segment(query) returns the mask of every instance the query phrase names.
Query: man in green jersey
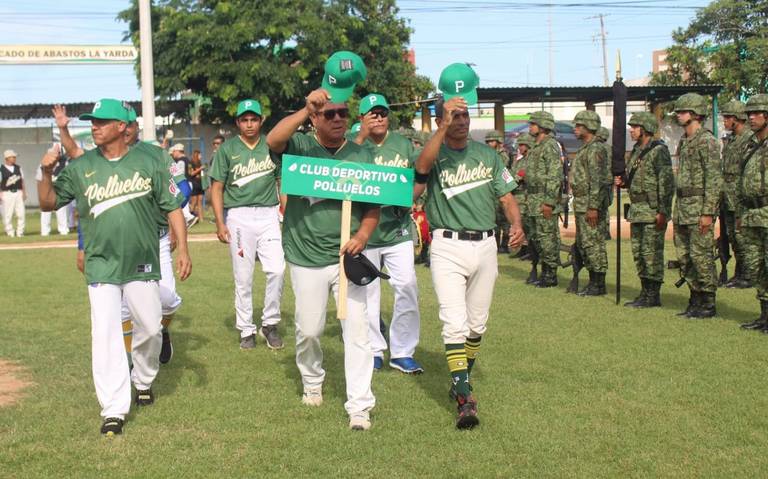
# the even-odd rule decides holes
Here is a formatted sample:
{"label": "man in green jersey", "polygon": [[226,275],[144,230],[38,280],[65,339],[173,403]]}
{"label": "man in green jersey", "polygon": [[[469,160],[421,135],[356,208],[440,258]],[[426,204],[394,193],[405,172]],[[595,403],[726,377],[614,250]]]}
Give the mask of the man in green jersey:
{"label": "man in green jersey", "polygon": [[439,86],[446,100],[439,99],[435,107],[438,130],[425,146],[416,163],[416,198],[427,188],[427,214],[434,234],[430,253],[432,278],[439,305],[439,317],[442,323],[442,336],[452,381],[450,394],[457,402],[458,415],[455,427],[462,429],[472,428],[479,424],[476,401],[470,385],[471,370],[479,353],[482,337],[486,330],[495,281],[498,274],[496,242],[494,236],[496,203],[501,202],[510,225],[510,246],[519,247],[524,237],[517,203],[511,193],[517,185],[496,151],[483,144],[469,140],[469,105],[477,102],[476,88],[479,81],[475,72],[465,63],[455,63],[445,68],[441,74]]}
{"label": "man in green jersey", "polygon": [[[339,255],[356,255],[363,251],[378,222],[380,210],[378,206],[352,202],[351,239],[345,244],[341,244],[341,219],[342,201],[289,195],[286,203],[283,227],[283,247],[288,265],[295,297],[296,347],[296,360],[303,382],[303,403],[310,406],[321,406],[323,398],[322,393],[325,371],[322,366],[323,356],[320,341],[325,325],[328,296],[331,290],[338,303],[339,273]],[[273,152],[345,161],[373,163],[371,151],[344,138],[349,110],[346,103],[356,82],[365,77],[365,67],[360,57],[350,52],[338,52],[330,57],[327,63],[322,88],[311,92],[306,99],[305,107],[280,121],[267,136],[268,145]],[[344,406],[349,416],[349,428],[355,430],[370,429],[370,410],[376,405],[371,386],[373,371],[373,354],[370,344],[365,309],[365,288],[348,281],[347,318],[341,322],[343,333],[347,400]],[[308,119],[316,130],[307,134],[295,133]]]}
{"label": "man in green jersey", "polygon": [[[159,282],[159,288],[163,315],[162,322],[162,345],[159,358],[161,364],[167,364],[173,356],[173,348],[169,331],[169,327],[175,315],[182,303],[181,297],[177,294],[171,254],[175,246],[175,241],[168,227],[167,217],[165,212],[158,210],[157,214],[161,278]],[[180,192],[185,196],[182,202],[182,208],[188,199],[189,189],[184,171],[179,169],[168,153],[158,146],[143,142],[139,142],[139,130],[136,111],[128,104],[124,102],[123,106],[128,110],[128,121],[125,132],[125,142],[130,147],[137,146],[148,149],[153,157],[159,158],[163,165],[167,168]],[[56,104],[52,110],[59,131],[62,144],[66,150],[72,152],[71,156],[73,159],[81,157],[85,152],[73,139],[68,129],[69,119],[66,113],[66,107]],[[130,310],[124,301],[122,310],[123,322],[123,332],[126,352],[130,363],[132,363],[132,326]],[[84,251],[78,250],[78,256],[84,256]]]}
{"label": "man in green jersey", "polygon": [[[149,151],[135,147],[129,148],[125,141],[128,112],[119,100],[103,99],[95,104],[92,113],[80,117],[92,121],[92,135],[98,148],[87,152],[62,171],[54,185],[50,176],[56,155],[48,154],[42,160],[43,178],[39,186],[40,208],[49,211],[76,199],[85,241],[85,272],[91,306],[93,376],[104,419],[101,430],[104,435],[121,434],[124,419],[130,410],[132,381],[137,390],[137,405],[149,405],[155,400],[150,388],[159,370],[159,355],[162,341],[161,320],[162,313],[158,282],[160,278],[159,251],[157,237],[157,208],[167,213],[170,225],[178,241],[178,272],[182,281],[190,275],[191,266],[186,243],[186,231],[180,208],[179,192],[168,171]],[[134,319],[133,368],[130,372],[122,341],[121,308],[123,297]]]}
{"label": "man in green jersey", "polygon": [[221,242],[229,244],[235,285],[236,326],[240,333],[240,349],[251,349],[255,347],[255,334],[257,330],[253,320],[252,284],[255,265],[258,256],[266,277],[265,293],[259,333],[265,340],[267,347],[274,350],[283,348],[283,342],[278,332],[277,327],[281,318],[280,307],[285,266],[281,241],[278,194],[280,170],[272,159],[264,137],[261,133],[262,117],[261,105],[255,99],[245,99],[238,104],[236,113],[239,136],[227,140],[217,151],[210,174],[212,181],[211,194],[217,229],[217,236]]}
{"label": "man in green jersey", "polygon": [[[389,270],[390,282],[394,295],[393,315],[390,324],[389,338],[390,344],[390,367],[407,374],[417,374],[423,372],[423,368],[413,357],[419,338],[420,322],[417,281],[415,271],[410,209],[398,206],[382,206],[378,226],[369,240],[364,253],[377,268],[383,264]],[[412,142],[400,134],[389,130],[389,106],[385,96],[375,93],[369,93],[362,98],[359,109],[361,127],[355,141],[372,151],[375,164],[403,168],[413,168],[416,156]],[[369,334],[374,355],[374,369],[382,369],[383,357],[388,345],[380,327],[381,282],[375,281],[366,287]]]}

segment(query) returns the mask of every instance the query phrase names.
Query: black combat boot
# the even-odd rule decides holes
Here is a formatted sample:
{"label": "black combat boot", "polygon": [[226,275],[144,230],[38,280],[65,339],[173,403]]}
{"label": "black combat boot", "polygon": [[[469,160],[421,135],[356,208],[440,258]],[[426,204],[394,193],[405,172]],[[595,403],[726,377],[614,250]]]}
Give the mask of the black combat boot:
{"label": "black combat boot", "polygon": [[[525,282],[526,282],[526,284],[536,285],[539,281],[539,277],[537,269],[538,267],[538,263],[536,262],[532,262],[531,270],[528,277]],[[544,267],[542,264],[542,272],[543,274]]]}
{"label": "black combat boot", "polygon": [[689,301],[687,306],[685,310],[675,315],[685,317],[690,317],[691,313],[698,307],[699,303],[699,293],[690,290],[689,295]]}
{"label": "black combat boot", "polygon": [[716,305],[715,307],[716,294],[707,292],[698,292],[700,300],[698,307],[692,311],[689,317],[694,318],[710,318],[716,316]]}
{"label": "black combat boot", "polygon": [[768,301],[760,301],[760,305],[761,313],[759,318],[751,322],[745,323],[740,326],[742,329],[749,330],[760,330],[763,332],[768,333]]}
{"label": "black combat boot", "polygon": [[595,273],[592,271],[588,271],[589,280],[588,283],[582,290],[578,291],[573,291],[579,296],[584,296],[586,291],[594,286],[593,285],[593,284],[595,280]]}
{"label": "black combat boot", "polygon": [[546,288],[558,286],[558,282],[556,273],[556,269],[553,268],[546,264],[542,264],[541,273],[539,280],[535,285],[539,288]]}
{"label": "black combat boot", "polygon": [[636,307],[640,308],[659,307],[661,306],[660,297],[660,290],[662,282],[655,281],[651,280],[647,280],[647,293],[645,299],[641,304],[637,304]]}
{"label": "black combat boot", "polygon": [[646,298],[648,294],[648,280],[644,278],[640,278],[641,284],[641,288],[642,288],[640,293],[634,300],[623,303],[625,307],[641,307],[640,304],[644,303]]}
{"label": "black combat boot", "polygon": [[590,272],[591,280],[587,287],[581,292],[577,294],[580,296],[601,296],[606,294],[606,290],[605,279],[606,273],[596,272]]}

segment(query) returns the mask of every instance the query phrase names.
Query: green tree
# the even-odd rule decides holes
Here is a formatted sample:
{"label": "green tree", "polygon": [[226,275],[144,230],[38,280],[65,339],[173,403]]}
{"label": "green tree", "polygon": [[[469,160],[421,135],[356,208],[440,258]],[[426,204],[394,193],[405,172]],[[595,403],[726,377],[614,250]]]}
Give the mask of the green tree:
{"label": "green tree", "polygon": [[668,50],[667,62],[670,66],[670,70],[653,75],[652,82],[658,85],[679,85],[716,83],[725,85],[724,97],[737,98],[743,94],[749,95],[765,92],[768,85],[768,0],[718,0],[699,11],[688,27],[675,30],[672,35],[674,43]]}
{"label": "green tree", "polygon": [[[405,103],[425,98],[435,88],[429,80],[416,74],[414,66],[407,61],[406,53],[411,31],[406,20],[397,17],[398,10],[394,0],[294,0],[290,2],[279,0],[160,0],[152,8],[154,70],[156,94],[164,98],[174,98],[183,93],[200,94],[212,100],[202,115],[208,120],[226,120],[234,113],[235,102],[249,96],[260,101],[271,124],[287,113],[302,107],[306,93],[320,86],[324,63],[335,50],[350,50],[360,55],[368,68],[368,79],[357,86],[356,93],[380,92],[392,103]],[[119,18],[130,23],[127,37],[139,46],[138,6],[134,0],[132,6],[119,14]],[[416,110],[414,105],[393,106],[393,126],[409,124]]]}

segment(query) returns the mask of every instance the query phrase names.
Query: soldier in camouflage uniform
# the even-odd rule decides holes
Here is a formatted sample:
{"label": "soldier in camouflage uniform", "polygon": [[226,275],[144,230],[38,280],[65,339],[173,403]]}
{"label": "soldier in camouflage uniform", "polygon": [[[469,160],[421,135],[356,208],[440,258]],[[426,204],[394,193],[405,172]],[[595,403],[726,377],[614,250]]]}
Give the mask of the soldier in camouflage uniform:
{"label": "soldier in camouflage uniform", "polygon": [[599,129],[601,120],[597,112],[585,110],[577,113],[574,120],[576,136],[583,142],[571,166],[572,170],[571,189],[573,196],[573,207],[576,220],[576,245],[589,273],[589,283],[583,290],[578,292],[578,296],[597,296],[606,294],[605,277],[608,265],[604,234],[601,224],[607,216],[608,192],[611,182],[607,184],[610,174],[605,147],[598,142],[595,135]]}
{"label": "soldier in camouflage uniform", "polygon": [[[531,217],[527,215],[527,209],[525,201],[525,193],[526,189],[525,174],[527,159],[530,149],[536,143],[529,133],[523,133],[517,139],[517,158],[513,161],[511,171],[517,182],[518,186],[513,192],[518,204],[522,219],[522,226],[527,238],[529,238],[532,230],[532,226],[530,222]],[[522,247],[518,257],[521,259],[531,259],[533,263],[531,273],[526,281],[529,284],[538,280],[537,267],[538,263],[538,259],[532,252],[532,248],[527,244]]]}
{"label": "soldier in camouflage uniform", "polygon": [[541,274],[535,285],[543,288],[557,286],[557,269],[559,265],[560,236],[558,220],[562,190],[562,165],[560,159],[560,148],[552,133],[555,126],[553,114],[543,111],[531,113],[529,121],[529,132],[536,142],[529,152],[526,162],[525,176],[526,180],[525,202],[527,221],[533,231],[528,243],[533,246],[541,264]]}
{"label": "soldier in camouflage uniform", "polygon": [[707,100],[698,94],[688,93],[680,97],[674,104],[678,123],[686,130],[678,146],[678,168],[676,182],[677,193],[673,217],[675,237],[681,276],[689,286],[690,292],[688,307],[678,315],[693,318],[713,317],[716,313],[715,301],[717,285],[714,258],[714,220],[718,213],[718,206],[722,189],[722,173],[719,144],[713,135],[701,126],[707,114]]}
{"label": "soldier in camouflage uniform", "polygon": [[760,302],[761,313],[758,320],[741,325],[745,329],[758,329],[768,333],[768,270],[765,265],[768,254],[768,187],[766,183],[766,169],[768,165],[768,145],[766,141],[768,137],[768,94],[758,94],[749,99],[745,108],[753,134],[746,154],[742,159],[737,210],[737,226],[740,230],[744,262],[744,266],[749,278],[757,289],[757,297]]}
{"label": "soldier in camouflage uniform", "polygon": [[[606,157],[609,165],[608,172],[609,176],[605,180],[612,184],[614,179],[610,177],[611,171],[610,167],[612,159],[612,145],[608,143],[608,141],[610,134],[609,130],[605,127],[601,126],[595,136],[598,142],[602,145],[606,152]],[[611,240],[610,227],[610,215],[606,213],[604,220],[600,225],[606,240]],[[609,187],[607,198],[606,210],[608,210],[613,202],[613,187]]]}
{"label": "soldier in camouflage uniform", "polygon": [[629,121],[631,138],[636,142],[629,159],[626,177],[617,177],[615,185],[628,188],[631,204],[627,219],[631,224],[631,241],[633,257],[642,288],[639,296],[624,305],[640,308],[661,306],[660,291],[664,276],[664,237],[671,211],[674,192],[674,179],[670,154],[666,145],[660,140],[653,141],[653,137],[659,127],[657,119],[649,112],[633,113]]}
{"label": "soldier in camouflage uniform", "polygon": [[[508,223],[501,205],[497,203],[496,210],[496,219],[497,249],[499,253],[509,253],[508,238],[509,223]],[[512,162],[509,155],[505,149],[503,143],[504,136],[502,132],[493,130],[485,134],[485,143],[491,148],[496,151],[501,158],[505,167],[510,168]]]}
{"label": "soldier in camouflage uniform", "polygon": [[723,195],[721,208],[725,208],[725,219],[728,238],[736,261],[734,276],[728,280],[726,287],[731,288],[747,288],[751,286],[746,276],[743,265],[744,261],[741,244],[741,235],[735,228],[735,216],[741,168],[741,162],[745,155],[752,133],[746,123],[747,118],[744,104],[736,99],[725,104],[721,110],[724,122],[725,129],[732,133],[724,140],[723,157]]}

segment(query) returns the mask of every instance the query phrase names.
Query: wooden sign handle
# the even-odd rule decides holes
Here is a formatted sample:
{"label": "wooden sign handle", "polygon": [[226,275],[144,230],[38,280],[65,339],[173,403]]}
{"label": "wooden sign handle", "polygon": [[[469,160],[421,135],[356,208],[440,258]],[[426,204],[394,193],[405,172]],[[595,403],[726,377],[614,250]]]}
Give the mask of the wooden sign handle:
{"label": "wooden sign handle", "polygon": [[[344,267],[344,258],[342,254],[339,260],[339,282],[337,308],[337,318],[340,320],[345,320],[347,315],[347,297],[348,281]],[[350,200],[342,200],[341,225],[341,233],[340,248],[350,240],[351,218],[351,211],[352,205]]]}

